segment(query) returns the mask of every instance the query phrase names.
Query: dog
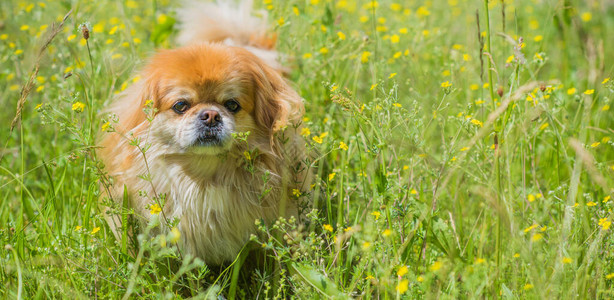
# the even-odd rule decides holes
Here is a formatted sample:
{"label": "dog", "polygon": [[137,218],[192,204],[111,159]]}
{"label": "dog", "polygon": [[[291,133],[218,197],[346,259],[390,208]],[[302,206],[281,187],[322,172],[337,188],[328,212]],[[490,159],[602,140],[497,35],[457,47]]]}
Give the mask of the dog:
{"label": "dog", "polygon": [[[97,153],[105,166],[104,170],[113,180],[113,185],[103,188],[103,197],[119,206],[123,205],[133,209],[140,228],[144,228],[155,215],[161,219],[158,233],[170,232],[172,223],[180,233],[179,250],[202,259],[208,265],[219,265],[233,260],[257,229],[256,221],[274,222],[278,217],[298,216],[298,202],[292,192],[309,185],[305,162],[305,143],[300,134],[300,124],[304,110],[303,100],[284,78],[279,56],[274,47],[276,36],[269,31],[265,18],[253,16],[251,1],[236,3],[214,3],[186,2],[177,14],[180,31],[177,38],[181,47],[169,50],[161,50],[151,57],[138,75],[142,78],[116,97],[104,112],[117,120],[110,132],[102,133]],[[122,225],[120,216],[106,212],[105,217],[116,237],[120,238]],[[161,211],[156,215],[155,206]]]}

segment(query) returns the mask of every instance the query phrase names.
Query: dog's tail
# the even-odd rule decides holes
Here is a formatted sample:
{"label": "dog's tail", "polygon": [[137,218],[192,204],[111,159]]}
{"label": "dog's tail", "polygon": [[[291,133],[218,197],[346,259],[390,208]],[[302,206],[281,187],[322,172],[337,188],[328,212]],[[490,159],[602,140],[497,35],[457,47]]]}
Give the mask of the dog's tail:
{"label": "dog's tail", "polygon": [[250,51],[276,69],[282,70],[281,66],[278,61],[278,54],[275,50],[276,36],[269,28],[267,21],[267,13],[263,11],[253,12],[253,0],[218,0],[214,2],[204,2],[196,0],[184,0],[180,9],[177,10],[177,17],[179,25],[179,34],[176,41],[182,45],[186,45],[205,42],[218,42],[232,46],[243,47]]}

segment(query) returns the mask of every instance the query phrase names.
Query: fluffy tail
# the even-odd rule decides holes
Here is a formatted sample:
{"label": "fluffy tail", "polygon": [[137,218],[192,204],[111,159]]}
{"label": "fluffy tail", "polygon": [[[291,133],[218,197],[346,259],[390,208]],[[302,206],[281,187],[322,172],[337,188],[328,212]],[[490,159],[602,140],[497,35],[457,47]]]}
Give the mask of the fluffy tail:
{"label": "fluffy tail", "polygon": [[206,42],[218,42],[233,46],[246,48],[276,69],[283,70],[278,61],[278,53],[274,50],[276,41],[276,35],[270,31],[267,22],[267,12],[258,12],[262,17],[253,16],[253,0],[218,0],[214,2],[205,2],[194,0],[186,0],[177,11],[177,15],[179,23],[179,34],[177,40],[179,44],[184,45]]}

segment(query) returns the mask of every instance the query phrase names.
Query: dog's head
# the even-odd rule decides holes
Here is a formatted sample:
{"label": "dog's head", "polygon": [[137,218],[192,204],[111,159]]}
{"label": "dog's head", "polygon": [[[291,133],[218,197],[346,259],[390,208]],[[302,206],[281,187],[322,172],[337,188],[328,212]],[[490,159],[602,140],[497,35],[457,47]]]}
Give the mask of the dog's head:
{"label": "dog's head", "polygon": [[[200,44],[172,50],[164,50],[153,56],[141,74],[142,80],[128,89],[115,103],[110,111],[119,117],[118,132],[134,131],[136,135],[148,128],[154,143],[160,143],[168,154],[191,154],[214,155],[228,151],[233,145],[233,133],[250,132],[250,139],[261,141],[271,141],[275,132],[290,122],[296,121],[302,113],[302,102],[297,93],[287,84],[278,71],[273,69],[247,50],[218,44]],[[155,111],[153,120],[149,123],[143,110],[145,105],[153,105]]]}

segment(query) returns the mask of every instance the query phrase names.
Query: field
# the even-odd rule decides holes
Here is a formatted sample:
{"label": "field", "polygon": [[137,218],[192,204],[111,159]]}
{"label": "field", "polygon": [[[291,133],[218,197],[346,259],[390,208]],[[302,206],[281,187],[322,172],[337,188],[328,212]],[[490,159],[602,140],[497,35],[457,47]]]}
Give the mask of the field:
{"label": "field", "polygon": [[[614,2],[606,0],[404,1],[304,0],[258,0],[254,6],[268,13],[268,21],[278,36],[278,47],[291,71],[288,78],[305,100],[304,134],[316,178],[310,189],[294,191],[292,196],[314,204],[305,224],[285,220],[263,225],[250,246],[267,250],[266,264],[256,268],[243,267],[240,260],[218,269],[179,254],[175,245],[179,232],[164,236],[140,236],[136,245],[115,240],[98,206],[100,180],[105,175],[94,151],[98,134],[109,129],[109,117],[99,113],[113,96],[140,79],[134,73],[156,49],[175,47],[175,0],[87,1],[11,0],[0,3],[0,124],[0,298],[258,298],[398,298],[614,299],[614,214],[614,123],[612,103],[614,92]],[[82,36],[82,25],[91,31],[87,40]]]}

